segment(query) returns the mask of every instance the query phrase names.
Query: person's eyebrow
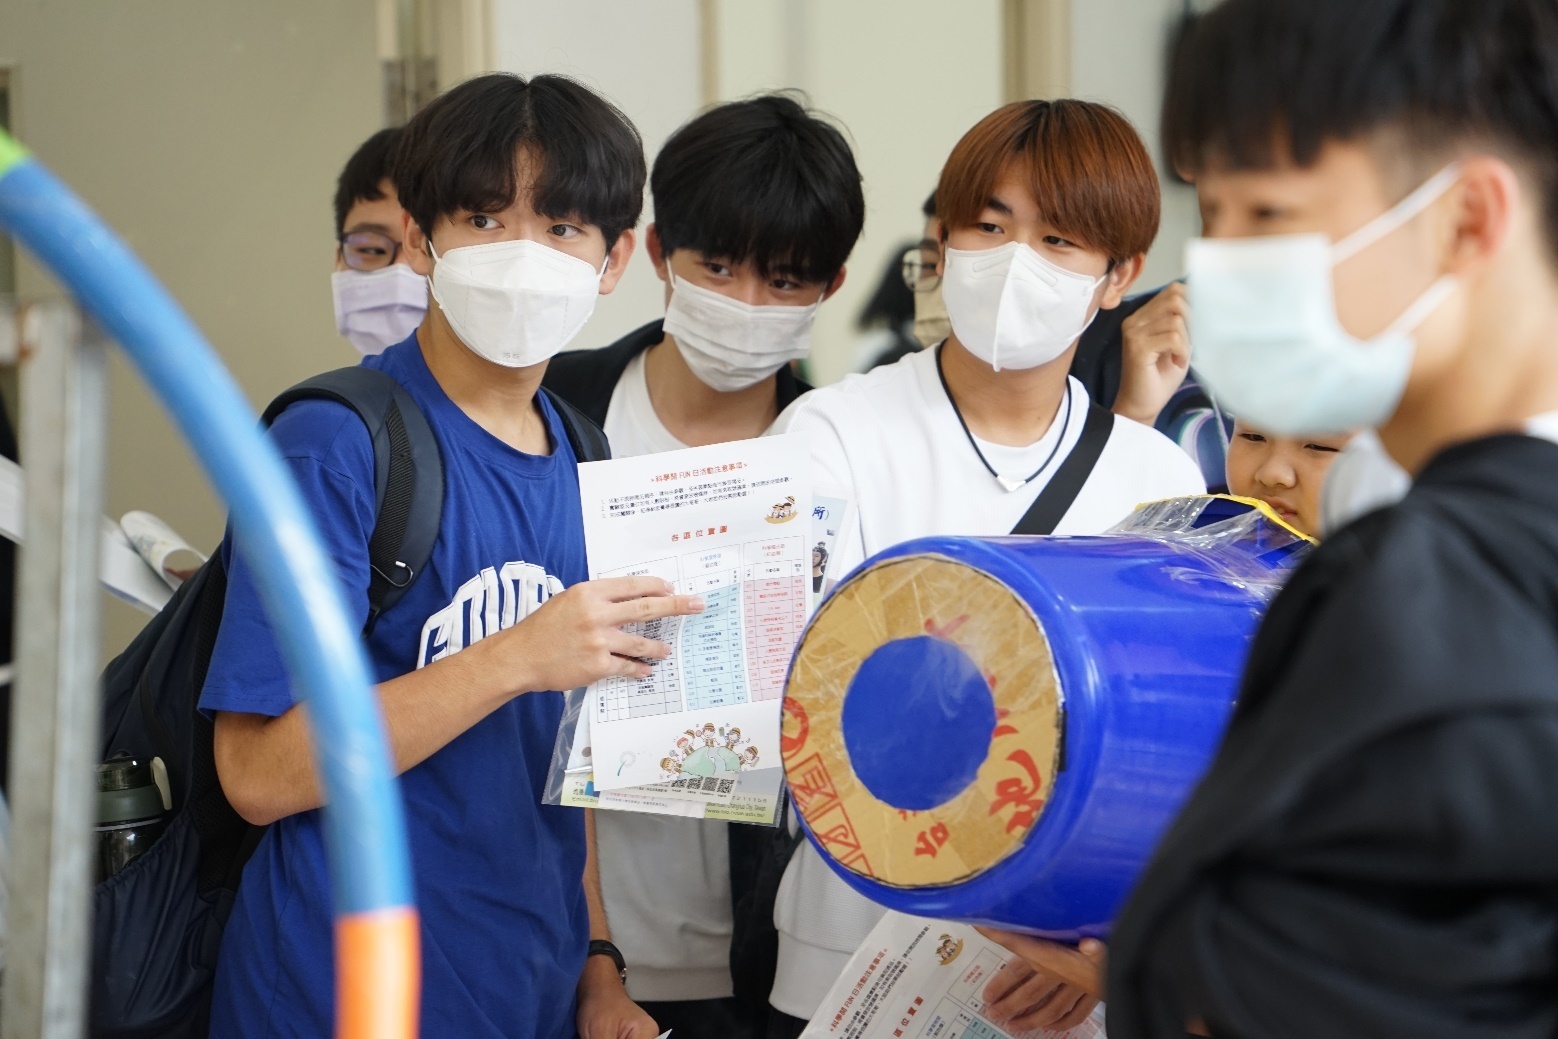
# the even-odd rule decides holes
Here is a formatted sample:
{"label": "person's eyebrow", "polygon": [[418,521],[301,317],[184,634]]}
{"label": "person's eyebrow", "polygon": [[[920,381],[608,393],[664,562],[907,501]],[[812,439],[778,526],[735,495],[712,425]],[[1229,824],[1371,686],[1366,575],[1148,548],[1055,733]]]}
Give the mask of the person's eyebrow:
{"label": "person's eyebrow", "polygon": [[921,239],[915,248],[922,250],[933,249],[939,246],[939,241],[934,238],[927,237]]}
{"label": "person's eyebrow", "polygon": [[986,202],[986,208],[992,210],[1001,215],[1006,216],[1011,216],[1013,212],[1012,208],[999,197],[993,196]]}
{"label": "person's eyebrow", "polygon": [[395,237],[395,232],[399,229],[375,222],[362,222],[352,226],[342,233],[348,234],[364,232],[375,232],[384,234],[391,237]]}

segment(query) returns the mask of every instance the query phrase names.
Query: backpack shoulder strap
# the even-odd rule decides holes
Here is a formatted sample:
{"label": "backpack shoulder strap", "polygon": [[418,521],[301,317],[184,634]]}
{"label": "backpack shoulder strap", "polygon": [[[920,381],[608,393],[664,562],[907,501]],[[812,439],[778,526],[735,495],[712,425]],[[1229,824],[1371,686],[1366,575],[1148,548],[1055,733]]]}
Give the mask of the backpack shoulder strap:
{"label": "backpack shoulder strap", "polygon": [[609,442],[600,427],[592,420],[557,394],[543,386],[540,390],[558,413],[578,462],[605,460],[611,457]]}
{"label": "backpack shoulder strap", "polygon": [[285,408],[298,401],[314,399],[334,401],[353,409],[369,430],[374,452],[376,521],[369,542],[370,579],[369,612],[363,636],[370,634],[379,616],[399,601],[430,557],[440,526],[444,492],[444,472],[438,444],[424,414],[398,380],[380,370],[359,366],[319,374],[281,393],[266,410],[262,420],[268,427]]}
{"label": "backpack shoulder strap", "polygon": [[1055,473],[1010,533],[1017,535],[1050,535],[1074,502],[1093,471],[1106,446],[1114,427],[1115,418],[1112,412],[1092,401],[1079,439]]}

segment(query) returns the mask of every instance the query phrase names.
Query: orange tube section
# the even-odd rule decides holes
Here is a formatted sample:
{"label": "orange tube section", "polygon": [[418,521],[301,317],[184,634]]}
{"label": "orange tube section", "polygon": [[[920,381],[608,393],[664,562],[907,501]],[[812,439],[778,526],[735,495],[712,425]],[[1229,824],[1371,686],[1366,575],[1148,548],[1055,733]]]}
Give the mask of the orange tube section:
{"label": "orange tube section", "polygon": [[340,916],[336,924],[337,1000],[337,1039],[416,1039],[419,1017],[420,962],[419,925],[416,911],[408,906]]}

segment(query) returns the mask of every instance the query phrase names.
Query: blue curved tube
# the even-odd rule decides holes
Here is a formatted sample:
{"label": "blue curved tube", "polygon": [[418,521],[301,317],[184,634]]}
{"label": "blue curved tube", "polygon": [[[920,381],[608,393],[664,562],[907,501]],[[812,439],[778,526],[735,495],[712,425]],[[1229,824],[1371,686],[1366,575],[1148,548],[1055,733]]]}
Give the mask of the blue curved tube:
{"label": "blue curved tube", "polygon": [[250,561],[292,677],[307,703],[327,800],[327,836],[337,914],[359,914],[411,907],[413,898],[403,809],[359,634],[348,621],[334,576],[336,568],[322,549],[316,526],[274,448],[261,434],[255,412],[195,325],[113,231],[35,159],[24,157],[8,166],[0,162],[0,223],[60,278],[93,316],[115,338],[173,416],[231,509],[238,549]]}

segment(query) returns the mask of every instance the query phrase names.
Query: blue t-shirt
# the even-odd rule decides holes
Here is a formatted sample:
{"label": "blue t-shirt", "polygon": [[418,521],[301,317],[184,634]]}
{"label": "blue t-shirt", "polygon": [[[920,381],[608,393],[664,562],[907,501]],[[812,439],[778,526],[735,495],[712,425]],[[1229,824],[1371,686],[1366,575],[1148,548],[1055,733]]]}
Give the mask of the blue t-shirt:
{"label": "blue t-shirt", "polygon": [[[422,930],[421,1035],[430,1039],[567,1039],[574,1034],[575,989],[587,951],[588,921],[582,881],[586,850],[582,812],[540,803],[562,707],[561,693],[535,691],[510,701],[401,777]],[[440,659],[525,617],[552,594],[587,577],[575,459],[557,413],[541,399],[554,447],[550,457],[526,455],[497,440],[461,411],[432,378],[414,336],[362,364],[393,374],[422,408],[439,442],[447,481],[440,531],[429,563],[400,602],[379,619],[367,647],[376,680],[388,680]],[[229,1039],[329,1036],[335,1023],[332,910],[321,812],[308,810],[273,824],[245,870],[219,958],[211,1035]],[[356,624],[367,616],[368,541],[375,519],[372,445],[356,413],[334,402],[307,401],[286,409],[271,433],[318,521]],[[261,606],[251,568],[228,547],[221,549],[230,573],[224,615],[201,701],[201,710],[281,715],[297,701]]]}

